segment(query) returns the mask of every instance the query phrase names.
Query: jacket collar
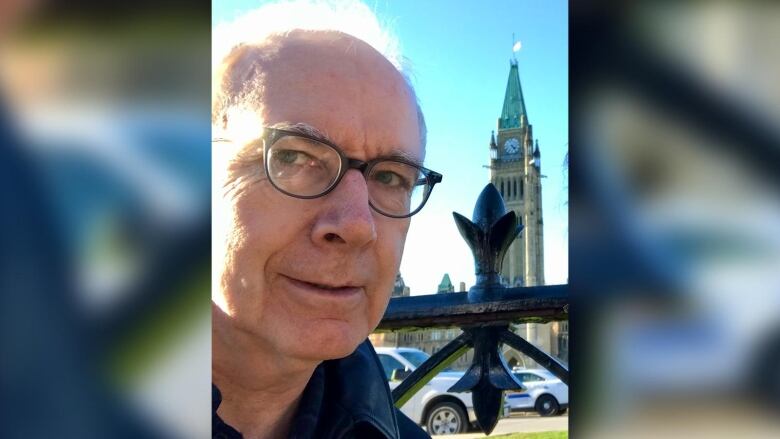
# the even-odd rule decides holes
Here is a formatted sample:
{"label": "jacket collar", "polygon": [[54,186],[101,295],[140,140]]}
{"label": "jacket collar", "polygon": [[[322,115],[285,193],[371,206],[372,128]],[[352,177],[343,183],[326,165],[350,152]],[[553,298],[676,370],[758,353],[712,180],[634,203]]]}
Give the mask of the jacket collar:
{"label": "jacket collar", "polygon": [[323,370],[325,386],[325,404],[330,404],[336,419],[327,425],[319,425],[330,431],[320,431],[323,437],[338,437],[340,430],[354,428],[359,424],[368,425],[390,439],[399,439],[399,434],[395,409],[384,371],[370,342],[366,339],[350,356],[336,360],[325,361],[318,368]]}
{"label": "jacket collar", "polygon": [[[392,398],[383,369],[371,344],[367,339],[349,356],[341,359],[325,361],[316,368],[303,393],[290,433],[290,438],[341,437],[359,425],[369,426],[382,434],[389,439],[399,439],[400,435],[398,429],[396,416]],[[223,422],[216,413],[221,401],[221,393],[212,383],[213,398],[212,405],[212,427],[215,434],[218,430],[226,437],[242,437],[233,428]]]}

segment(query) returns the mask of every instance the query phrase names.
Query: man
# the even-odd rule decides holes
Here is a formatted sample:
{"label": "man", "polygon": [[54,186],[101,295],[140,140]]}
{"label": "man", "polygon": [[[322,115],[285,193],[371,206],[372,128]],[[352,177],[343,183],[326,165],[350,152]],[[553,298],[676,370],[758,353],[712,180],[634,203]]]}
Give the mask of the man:
{"label": "man", "polygon": [[385,310],[400,262],[410,217],[421,208],[441,175],[423,168],[425,127],[413,90],[393,64],[366,42],[342,32],[293,30],[269,35],[258,41],[235,45],[217,65],[213,120],[215,132],[225,135],[214,146],[215,182],[222,192],[215,192],[214,220],[215,286],[213,293],[213,331],[214,435],[222,437],[428,437],[394,407],[382,368],[366,337],[377,326]]}

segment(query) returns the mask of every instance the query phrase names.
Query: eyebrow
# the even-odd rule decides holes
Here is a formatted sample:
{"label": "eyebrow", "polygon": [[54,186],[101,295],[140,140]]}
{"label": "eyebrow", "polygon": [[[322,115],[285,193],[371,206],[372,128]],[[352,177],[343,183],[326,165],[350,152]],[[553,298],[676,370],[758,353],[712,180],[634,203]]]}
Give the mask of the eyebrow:
{"label": "eyebrow", "polygon": [[396,150],[389,153],[378,156],[377,159],[396,159],[413,164],[419,167],[423,167],[422,161],[408,153],[400,150]]}
{"label": "eyebrow", "polygon": [[318,140],[322,140],[331,143],[335,144],[335,142],[329,138],[327,134],[315,127],[305,123],[299,122],[300,123],[281,122],[269,126],[269,128],[295,132],[313,137]]}
{"label": "eyebrow", "polygon": [[[282,122],[270,126],[269,128],[295,132],[310,136],[318,140],[324,141],[340,147],[336,142],[329,138],[327,134],[315,127],[305,123],[298,123]],[[404,150],[394,150],[386,154],[381,154],[372,160],[381,159],[394,159],[408,162],[420,167],[424,167],[422,161]]]}

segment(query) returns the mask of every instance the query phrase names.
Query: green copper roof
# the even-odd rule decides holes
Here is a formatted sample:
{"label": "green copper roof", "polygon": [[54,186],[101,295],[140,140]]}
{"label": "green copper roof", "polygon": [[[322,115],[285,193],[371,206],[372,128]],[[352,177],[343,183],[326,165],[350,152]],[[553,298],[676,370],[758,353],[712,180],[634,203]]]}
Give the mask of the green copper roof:
{"label": "green copper roof", "polygon": [[519,76],[518,65],[515,59],[510,62],[510,70],[506,90],[502,113],[499,122],[499,129],[519,128],[520,124],[521,116],[525,115],[527,121],[527,116]]}
{"label": "green copper roof", "polygon": [[439,284],[437,292],[452,292],[454,291],[454,287],[452,283],[451,282],[449,275],[445,273],[443,278],[440,284]]}

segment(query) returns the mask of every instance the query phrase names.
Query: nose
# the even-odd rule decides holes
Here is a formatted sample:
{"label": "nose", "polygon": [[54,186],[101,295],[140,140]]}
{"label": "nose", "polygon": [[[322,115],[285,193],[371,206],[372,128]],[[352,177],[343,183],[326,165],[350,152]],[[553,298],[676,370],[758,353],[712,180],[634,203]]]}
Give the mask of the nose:
{"label": "nose", "polygon": [[340,244],[358,248],[371,244],[377,239],[375,222],[373,212],[369,205],[367,184],[362,174],[357,170],[352,169],[347,172],[334,190],[320,200],[323,205],[322,211],[317,219],[312,232],[315,243],[325,245]]}

